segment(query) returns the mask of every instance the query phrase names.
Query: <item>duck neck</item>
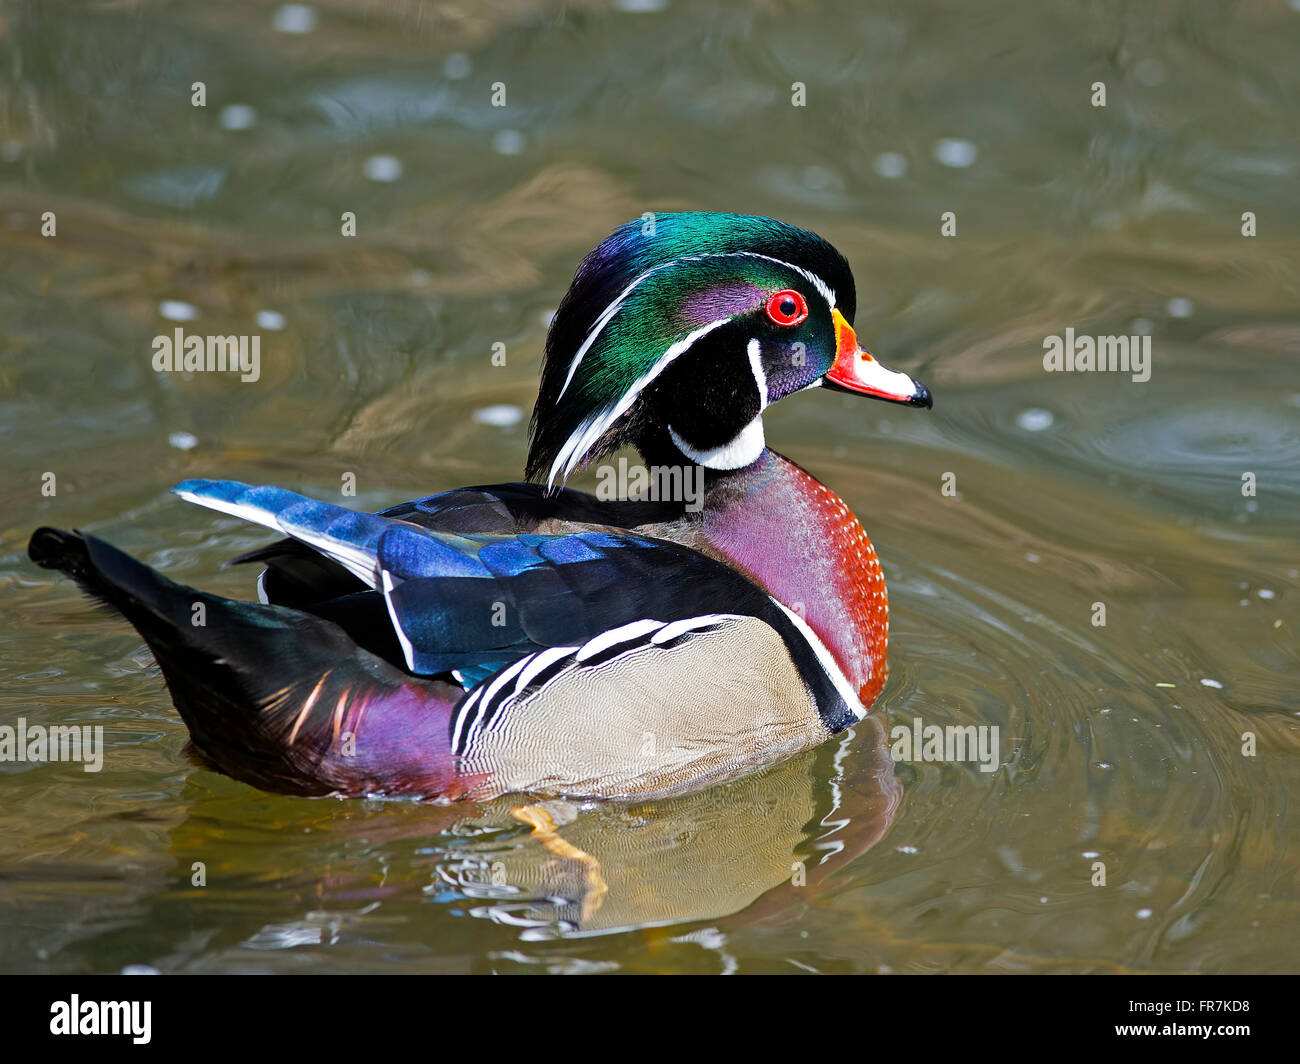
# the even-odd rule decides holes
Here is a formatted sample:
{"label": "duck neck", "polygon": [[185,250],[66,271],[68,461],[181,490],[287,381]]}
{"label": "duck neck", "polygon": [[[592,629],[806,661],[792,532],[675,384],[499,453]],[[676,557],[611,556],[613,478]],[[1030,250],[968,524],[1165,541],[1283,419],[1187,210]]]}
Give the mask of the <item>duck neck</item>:
{"label": "duck neck", "polygon": [[882,569],[864,529],[840,497],[800,467],[772,450],[764,450],[756,462],[736,471],[706,471],[704,503],[699,515],[699,527],[707,546],[752,578],[788,609],[803,618],[829,650],[847,679],[858,690],[863,706],[869,706],[884,686],[888,607]]}

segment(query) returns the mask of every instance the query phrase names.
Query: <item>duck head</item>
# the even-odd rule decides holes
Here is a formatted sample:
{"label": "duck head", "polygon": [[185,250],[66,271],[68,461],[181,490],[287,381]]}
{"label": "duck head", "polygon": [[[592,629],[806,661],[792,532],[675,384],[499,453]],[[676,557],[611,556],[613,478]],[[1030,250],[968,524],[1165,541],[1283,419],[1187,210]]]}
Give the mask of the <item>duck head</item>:
{"label": "duck head", "polygon": [[576,467],[630,442],[650,461],[692,462],[716,470],[741,469],[755,462],[765,449],[762,411],[788,394],[821,386],[915,406],[931,406],[929,390],[903,373],[890,371],[860,346],[852,327],[856,306],[854,280],[845,258],[818,235],[768,218],[707,212],[663,213],[624,224],[584,259],[552,322],[548,336],[539,396],[533,414],[527,476],[561,484]]}

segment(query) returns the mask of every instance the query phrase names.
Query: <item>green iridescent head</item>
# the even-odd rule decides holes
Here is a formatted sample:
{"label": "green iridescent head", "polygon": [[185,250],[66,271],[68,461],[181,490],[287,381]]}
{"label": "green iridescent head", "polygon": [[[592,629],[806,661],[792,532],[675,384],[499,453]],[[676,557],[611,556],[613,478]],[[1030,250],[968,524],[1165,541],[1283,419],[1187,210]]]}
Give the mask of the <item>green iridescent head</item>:
{"label": "green iridescent head", "polygon": [[768,218],[720,213],[661,213],[624,224],[584,259],[550,326],[538,401],[533,416],[527,476],[562,483],[575,467],[627,443],[716,469],[739,469],[757,460],[765,446],[761,414],[768,405],[793,392],[825,383],[881,398],[929,406],[928,392],[903,374],[890,373],[858,346],[851,326],[857,305],[853,278],[844,256],[815,234]]}

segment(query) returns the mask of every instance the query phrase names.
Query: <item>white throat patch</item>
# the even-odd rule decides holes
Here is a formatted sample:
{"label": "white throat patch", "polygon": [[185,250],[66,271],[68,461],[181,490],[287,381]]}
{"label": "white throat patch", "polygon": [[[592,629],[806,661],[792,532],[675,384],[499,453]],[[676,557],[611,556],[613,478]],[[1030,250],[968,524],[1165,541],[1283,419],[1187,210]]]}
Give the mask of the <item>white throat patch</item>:
{"label": "white throat patch", "polygon": [[[731,320],[730,316],[706,324],[668,348],[652,368],[635,381],[620,398],[586,417],[565,442],[553,462],[548,474],[548,488],[564,481],[611,426],[629,409],[640,393],[676,358],[687,351],[702,336]],[[570,363],[564,383],[556,399],[557,404],[572,383],[579,365],[610,322],[625,304],[634,290],[653,274],[685,262],[696,262],[712,258],[747,257],[777,263],[809,281],[832,310],[836,305],[836,294],[821,277],[797,265],[758,252],[734,251],[683,256],[654,266],[634,278],[598,316]],[[674,440],[687,456],[720,454],[724,460],[733,447],[746,454],[758,439],[757,457],[764,445],[761,423],[756,419],[730,443],[707,452],[694,452],[673,433]],[[758,342],[750,341],[750,357],[763,401],[766,406],[766,383],[755,353]],[[752,459],[734,465],[716,465],[712,468],[740,468]]]}
{"label": "white throat patch", "polygon": [[719,470],[732,470],[746,467],[758,459],[765,447],[765,434],[762,422],[762,413],[768,405],[767,377],[761,362],[761,348],[758,339],[750,339],[747,345],[747,353],[760,401],[759,414],[731,440],[718,447],[705,450],[696,449],[679,435],[670,423],[668,430],[673,443],[685,455],[698,465]]}
{"label": "white throat patch", "polygon": [[761,413],[741,430],[733,439],[718,447],[705,450],[696,449],[686,441],[669,424],[668,431],[673,443],[684,455],[697,464],[711,469],[728,470],[744,468],[757,460],[765,448],[765,438]]}

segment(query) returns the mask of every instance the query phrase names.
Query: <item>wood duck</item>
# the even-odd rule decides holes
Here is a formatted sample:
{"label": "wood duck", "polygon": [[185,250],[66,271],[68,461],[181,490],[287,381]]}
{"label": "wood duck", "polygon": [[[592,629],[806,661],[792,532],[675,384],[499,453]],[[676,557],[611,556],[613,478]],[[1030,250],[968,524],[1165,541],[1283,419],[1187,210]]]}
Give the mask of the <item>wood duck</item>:
{"label": "wood duck", "polygon": [[[880,364],[854,337],[855,287],[848,263],[829,243],[807,231],[762,217],[689,211],[624,224],[583,260],[549,330],[524,482],[458,489],[368,515],[271,486],[191,479],[172,489],[182,499],[247,519],[288,537],[235,560],[262,563],[257,603],[231,600],[179,585],[93,535],[40,528],[28,549],[37,564],[66,573],[137,627],[158,661],[199,763],[266,790],[293,794],[483,800],[510,793],[587,798],[650,798],[671,795],[735,777],[815,745],[862,719],[884,684],[888,605],[880,562],[862,526],[835,492],[765,445],[763,411],[782,397],[819,386],[914,406],[932,405],[925,386]],[[602,499],[563,486],[574,471],[628,444],[652,467],[703,470],[702,506],[682,500]]]}

